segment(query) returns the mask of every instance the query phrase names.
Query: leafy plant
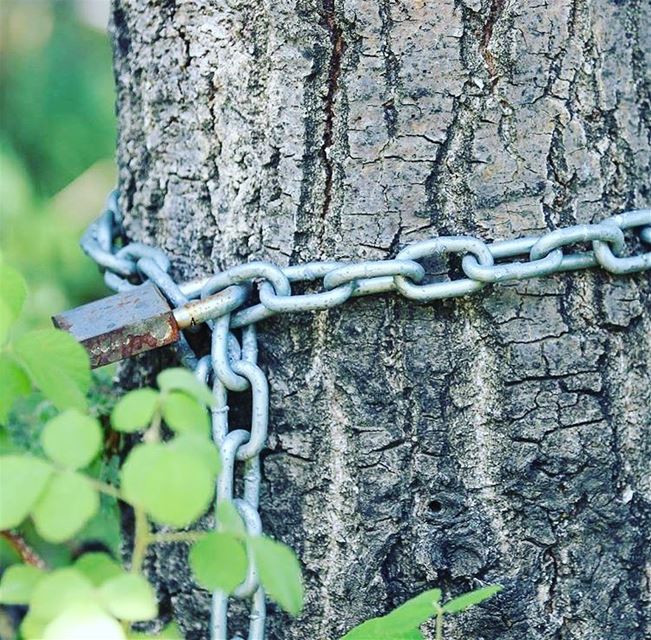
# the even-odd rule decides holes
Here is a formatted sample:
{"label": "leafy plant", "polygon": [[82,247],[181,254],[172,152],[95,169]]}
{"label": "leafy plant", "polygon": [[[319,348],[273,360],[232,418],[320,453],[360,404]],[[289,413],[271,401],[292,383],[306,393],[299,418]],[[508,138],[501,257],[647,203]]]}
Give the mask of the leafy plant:
{"label": "leafy plant", "polygon": [[[71,336],[54,329],[32,331],[11,339],[11,331],[24,303],[27,289],[20,273],[0,262],[0,487],[0,528],[8,539],[22,535],[40,540],[58,560],[50,565],[22,549],[22,561],[7,567],[0,581],[0,604],[29,607],[20,629],[23,640],[85,640],[96,637],[112,640],[143,638],[182,638],[174,623],[155,636],[132,631],[132,623],[156,619],[158,612],[154,591],[143,573],[143,562],[152,544],[189,543],[189,565],[199,586],[231,594],[246,578],[253,560],[260,582],[270,597],[291,615],[299,615],[304,601],[300,566],[292,550],[266,536],[250,536],[235,504],[222,500],[215,509],[217,531],[189,530],[210,507],[222,461],[210,437],[209,409],[214,399],[209,389],[185,369],[168,369],[157,376],[158,389],[144,388],[126,393],[110,410],[110,423],[114,434],[141,434],[141,441],[131,449],[121,467],[105,463],[107,435],[95,412],[107,402],[95,396],[91,408],[87,399],[91,378],[87,354]],[[500,585],[475,590],[441,604],[441,590],[432,588],[384,616],[370,619],[347,633],[342,640],[422,640],[420,625],[435,617],[437,640],[442,640],[444,615],[461,612],[499,592]],[[88,550],[73,560],[69,554],[52,552],[85,533],[102,528],[102,504],[115,508],[119,501],[134,512],[135,529],[129,567],[125,567],[108,553]],[[38,410],[17,411],[35,386],[51,404],[37,401]],[[10,415],[23,427],[20,439],[6,430]]]}
{"label": "leafy plant", "polygon": [[435,618],[436,640],[442,640],[444,616],[461,612],[484,601],[497,593],[503,588],[499,585],[490,585],[461,595],[448,601],[445,605],[440,603],[442,594],[440,589],[428,590],[409,600],[385,616],[370,619],[348,632],[341,640],[422,640],[423,636],[419,627],[429,620]]}
{"label": "leafy plant", "polygon": [[[71,336],[54,329],[32,331],[9,341],[10,332],[25,299],[27,289],[21,276],[9,266],[0,264],[0,345],[0,425],[6,425],[13,406],[36,386],[55,407],[36,431],[37,442],[20,447],[2,426],[0,465],[0,530],[33,529],[44,542],[60,546],[80,535],[100,511],[102,500],[119,501],[133,510],[135,525],[133,548],[128,570],[106,553],[88,552],[64,566],[46,570],[38,562],[15,564],[4,571],[0,584],[0,604],[28,606],[28,612],[20,627],[24,640],[71,640],[98,637],[117,640],[150,637],[130,630],[133,622],[155,619],[158,614],[154,592],[142,571],[145,556],[152,545],[183,542],[191,545],[189,563],[198,583],[207,589],[233,592],[245,579],[253,557],[261,583],[272,599],[294,616],[301,611],[303,599],[300,565],[290,548],[263,536],[250,536],[234,504],[221,501],[216,510],[219,531],[185,530],[203,516],[213,502],[215,482],[221,466],[219,452],[211,440],[208,409],[214,400],[209,389],[185,369],[168,369],[157,376],[158,389],[139,389],[126,394],[111,410],[110,422],[115,433],[142,433],[141,442],[132,448],[121,468],[107,477],[94,471],[102,457],[105,434],[100,421],[90,413],[86,396],[91,380],[87,355]],[[156,637],[177,638],[181,635],[173,625]]]}

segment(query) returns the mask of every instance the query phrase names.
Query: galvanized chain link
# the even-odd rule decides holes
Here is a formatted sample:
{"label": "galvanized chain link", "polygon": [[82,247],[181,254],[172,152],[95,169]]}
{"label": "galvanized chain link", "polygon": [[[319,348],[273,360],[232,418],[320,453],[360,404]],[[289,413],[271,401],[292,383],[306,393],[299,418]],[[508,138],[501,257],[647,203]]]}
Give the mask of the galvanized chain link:
{"label": "galvanized chain link", "polygon": [[[268,422],[268,384],[264,374],[257,364],[257,341],[255,325],[248,326],[242,333],[242,346],[229,328],[229,315],[224,315],[215,322],[212,334],[211,354],[200,359],[194,373],[207,384],[212,379],[213,393],[216,401],[212,411],[212,436],[221,453],[222,465],[216,488],[216,505],[225,500],[232,501],[238,510],[250,535],[261,535],[262,529],[258,511],[261,475],[259,455],[266,442]],[[235,592],[235,598],[252,598],[248,640],[263,639],[266,611],[264,590],[259,585],[253,558],[249,557],[249,568],[246,580]],[[252,418],[250,430],[238,428],[232,430],[229,422],[228,392],[243,391],[249,388],[252,396]],[[211,625],[211,639],[220,640],[228,639],[228,595],[222,592],[215,592],[212,598]],[[242,465],[243,483],[243,495],[238,498],[234,497],[238,463]],[[216,524],[219,528],[218,516],[215,508]]]}
{"label": "galvanized chain link", "polygon": [[[335,307],[354,297],[393,292],[419,302],[462,296],[478,291],[491,283],[511,282],[598,266],[613,274],[627,274],[651,269],[651,251],[633,253],[628,250],[624,230],[633,230],[640,242],[651,246],[651,209],[628,211],[595,224],[575,225],[537,236],[486,243],[479,238],[466,236],[444,236],[413,243],[405,248],[392,260],[350,262],[322,261],[284,267],[259,261],[242,264],[205,278],[178,283],[169,275],[170,259],[160,249],[126,241],[116,193],[112,193],[103,214],[88,228],[81,241],[82,249],[104,270],[106,285],[117,291],[126,291],[145,279],[154,283],[177,309],[195,299],[195,305],[207,305],[202,314],[212,332],[210,355],[197,358],[184,337],[178,344],[180,357],[205,383],[211,383],[216,402],[212,412],[212,436],[221,453],[223,466],[217,481],[216,501],[233,500],[251,536],[262,533],[258,509],[261,475],[259,454],[267,441],[269,384],[257,361],[256,323],[277,314],[321,310]],[[266,613],[264,592],[258,582],[255,566],[250,557],[249,574],[233,596],[251,599],[248,640],[263,640]],[[455,278],[451,272],[433,282],[424,282],[427,273],[418,260],[451,254],[461,256],[461,269],[465,277]],[[229,419],[228,395],[251,389],[251,428],[233,428]],[[211,631],[212,640],[228,640],[228,595],[216,591],[212,600]],[[322,283],[319,292],[292,294],[293,283]],[[590,243],[586,251],[565,254],[565,246]],[[235,497],[236,477],[243,478],[243,495]],[[219,303],[205,299],[221,290],[227,294]],[[241,344],[234,333],[241,328]]]}

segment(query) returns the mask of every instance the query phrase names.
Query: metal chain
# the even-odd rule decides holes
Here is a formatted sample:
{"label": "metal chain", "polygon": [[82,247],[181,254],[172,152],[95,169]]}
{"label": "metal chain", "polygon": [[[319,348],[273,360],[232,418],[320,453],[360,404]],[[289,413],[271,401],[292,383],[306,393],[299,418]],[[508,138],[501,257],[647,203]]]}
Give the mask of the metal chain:
{"label": "metal chain", "polygon": [[[268,423],[268,386],[266,377],[257,364],[257,340],[255,324],[248,326],[242,333],[242,346],[229,329],[229,315],[224,315],[214,323],[212,335],[211,354],[200,359],[195,370],[196,377],[208,384],[212,378],[213,393],[216,401],[212,411],[212,436],[221,453],[222,467],[217,481],[216,496],[216,506],[223,500],[233,501],[241,516],[250,535],[260,535],[262,530],[258,508],[261,476],[259,455],[266,442]],[[247,578],[233,595],[239,598],[252,598],[248,640],[261,640],[264,636],[266,610],[264,590],[259,585],[253,558],[249,556],[249,568]],[[252,396],[252,422],[250,430],[230,428],[228,414],[228,392],[243,391],[249,388]],[[222,592],[215,592],[212,597],[211,624],[211,637],[215,640],[227,640],[228,595]],[[243,483],[243,496],[234,498],[238,462],[242,465]],[[216,526],[219,527],[216,507],[215,511]]]}
{"label": "metal chain", "polygon": [[[335,307],[354,297],[393,292],[419,302],[462,296],[478,291],[491,283],[511,282],[598,266],[615,275],[651,270],[651,251],[635,253],[628,250],[624,230],[632,230],[640,243],[651,245],[651,209],[628,211],[595,224],[581,224],[530,237],[486,243],[479,238],[467,236],[444,236],[412,243],[390,260],[352,262],[322,261],[284,267],[259,261],[238,265],[209,277],[178,283],[168,274],[172,262],[162,250],[138,243],[127,242],[115,191],[110,195],[104,212],[88,229],[80,241],[83,249],[104,271],[105,283],[116,291],[127,291],[146,279],[154,283],[176,308],[227,289],[231,295],[228,305],[217,308],[208,324],[212,334],[210,355],[198,358],[183,337],[178,344],[179,354],[185,365],[195,370],[196,377],[211,385],[216,402],[212,412],[212,436],[221,453],[223,468],[217,480],[216,503],[232,499],[251,535],[259,535],[262,529],[258,509],[261,475],[259,454],[266,444],[268,425],[268,382],[257,361],[256,323],[277,314],[321,310]],[[266,614],[264,591],[258,582],[255,566],[251,557],[246,581],[236,591],[233,597],[251,599],[248,640],[263,640]],[[455,278],[451,271],[434,282],[425,282],[426,270],[417,260],[453,254],[460,256],[463,277]],[[228,395],[250,389],[252,400],[250,429],[232,428],[229,418]],[[217,591],[212,598],[211,639],[228,640],[228,595]],[[321,282],[320,292],[292,294],[292,284]],[[564,247],[591,243],[586,251],[565,254]],[[235,498],[236,477],[242,477],[243,494]],[[233,331],[241,328],[241,344]],[[257,294],[258,302],[246,305]],[[231,640],[242,640],[237,634]]]}

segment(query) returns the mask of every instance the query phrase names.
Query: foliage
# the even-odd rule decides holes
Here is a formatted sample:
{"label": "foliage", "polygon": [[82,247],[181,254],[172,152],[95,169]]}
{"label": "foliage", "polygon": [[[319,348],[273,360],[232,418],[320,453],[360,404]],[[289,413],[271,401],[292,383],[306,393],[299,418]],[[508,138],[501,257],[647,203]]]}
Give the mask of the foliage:
{"label": "foliage", "polygon": [[4,62],[0,70],[0,90],[2,94],[0,139],[20,157],[32,176],[35,190],[39,195],[52,196],[99,159],[112,156],[115,142],[114,101],[110,47],[105,34],[80,23],[72,0],[38,3],[8,2],[2,13],[4,42],[1,46]]}
{"label": "foliage", "polygon": [[[218,531],[186,530],[209,510],[221,464],[218,450],[211,440],[208,410],[214,399],[209,389],[185,369],[169,369],[158,375],[158,389],[138,389],[127,394],[112,407],[109,423],[116,434],[142,432],[141,442],[132,448],[120,469],[106,463],[105,442],[110,439],[87,399],[91,378],[87,354],[69,335],[54,329],[32,331],[13,337],[13,327],[27,295],[23,278],[7,264],[0,265],[4,285],[0,290],[2,389],[0,397],[0,528],[10,538],[37,539],[39,549],[66,547],[75,539],[86,537],[100,515],[107,500],[115,515],[118,500],[134,512],[135,532],[129,569],[106,553],[89,550],[75,560],[68,553],[52,554],[47,571],[31,552],[4,571],[0,584],[0,604],[29,607],[20,629],[24,640],[99,637],[118,640],[151,637],[131,631],[131,623],[154,619],[158,614],[154,591],[141,571],[145,556],[152,544],[190,543],[189,563],[198,583],[205,588],[231,593],[247,578],[252,558],[257,566],[261,584],[279,605],[295,616],[300,612],[304,598],[299,563],[290,548],[262,536],[250,536],[235,506],[227,501],[217,505]],[[50,409],[37,411],[37,426],[25,424],[29,439],[14,438],[10,425],[34,386],[40,390],[37,406],[48,405]],[[173,625],[156,637],[180,638]]]}
{"label": "foliage", "polygon": [[443,604],[439,603],[442,595],[440,589],[433,589],[420,594],[404,603],[387,615],[369,620],[349,631],[341,640],[420,640],[424,638],[419,627],[432,618],[436,618],[436,640],[443,640],[443,621],[446,614],[458,613],[482,602],[502,590],[501,585],[490,585],[461,595]]}
{"label": "foliage", "polygon": [[52,309],[62,309],[83,303],[106,291],[98,270],[88,264],[77,245],[81,231],[99,211],[106,193],[115,186],[116,172],[112,162],[115,146],[114,85],[109,44],[104,29],[91,26],[87,16],[98,11],[104,2],[77,2],[73,0],[42,0],[38,2],[8,0],[0,6],[0,53],[3,63],[0,68],[0,246],[5,258],[28,278],[32,294],[20,319],[21,327],[30,328],[44,323]]}
{"label": "foliage", "polygon": [[[88,356],[69,335],[54,329],[32,331],[13,337],[13,327],[25,301],[27,288],[19,272],[0,262],[0,273],[6,286],[0,287],[0,389],[0,530],[28,544],[35,539],[36,552],[18,553],[0,579],[0,604],[28,607],[20,629],[23,640],[85,639],[181,638],[174,624],[155,637],[131,630],[132,623],[156,619],[158,611],[154,590],[141,571],[145,557],[152,544],[189,543],[189,564],[199,586],[232,594],[254,568],[266,593],[291,615],[299,615],[304,597],[300,565],[291,548],[264,536],[250,535],[236,505],[222,500],[215,509],[216,531],[187,530],[209,510],[221,465],[219,453],[211,438],[208,411],[214,401],[210,390],[185,369],[168,369],[157,376],[158,389],[144,388],[127,393],[115,403],[95,399],[89,409],[87,396],[91,382]],[[442,638],[444,616],[464,611],[497,593],[502,587],[495,585],[469,592],[442,604],[440,589],[426,591],[382,617],[370,619],[347,633],[342,640],[422,640],[420,625],[435,617],[437,640]],[[104,540],[107,552],[88,549],[76,558],[62,550],[72,541],[93,538],[105,528],[117,530],[117,502],[134,511],[135,529],[129,568],[117,562],[119,540]],[[113,434],[141,434],[141,441],[132,447],[120,468],[106,450],[106,441],[111,440],[102,423],[110,423]],[[34,396],[33,387],[40,389],[36,402],[21,412],[21,403]],[[35,557],[44,549],[47,562]],[[16,420],[22,428],[11,430]],[[24,419],[31,414],[33,425]]]}

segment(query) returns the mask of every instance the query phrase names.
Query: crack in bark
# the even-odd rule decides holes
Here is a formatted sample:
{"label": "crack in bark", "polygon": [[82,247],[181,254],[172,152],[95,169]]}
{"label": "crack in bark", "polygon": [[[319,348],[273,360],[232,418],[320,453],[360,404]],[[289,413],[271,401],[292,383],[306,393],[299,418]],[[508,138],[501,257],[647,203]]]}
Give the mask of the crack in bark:
{"label": "crack in bark", "polygon": [[390,37],[393,24],[390,11],[390,4],[388,0],[380,0],[378,8],[379,15],[381,22],[380,36],[382,43],[382,54],[384,58],[385,66],[384,74],[389,96],[387,100],[383,103],[384,114],[384,118],[389,138],[394,138],[397,131],[397,110],[395,106],[395,94],[399,81],[398,77],[399,67],[398,59],[392,49]]}
{"label": "crack in bark", "polygon": [[338,87],[338,83],[341,70],[342,58],[346,45],[341,27],[337,21],[335,11],[335,0],[323,0],[323,23],[328,31],[331,44],[331,54],[328,68],[327,87],[324,108],[325,117],[323,139],[319,154],[322,160],[325,172],[324,200],[322,205],[321,214],[322,221],[327,218],[332,200],[333,172],[334,174],[333,162],[329,156],[329,150],[332,146],[334,141],[334,119],[335,115],[334,102]]}
{"label": "crack in bark", "polygon": [[504,11],[506,0],[492,0],[488,17],[483,27],[479,47],[480,52],[485,62],[489,75],[492,80],[496,78],[497,72],[495,59],[492,53],[488,48],[492,39],[495,25]]}

